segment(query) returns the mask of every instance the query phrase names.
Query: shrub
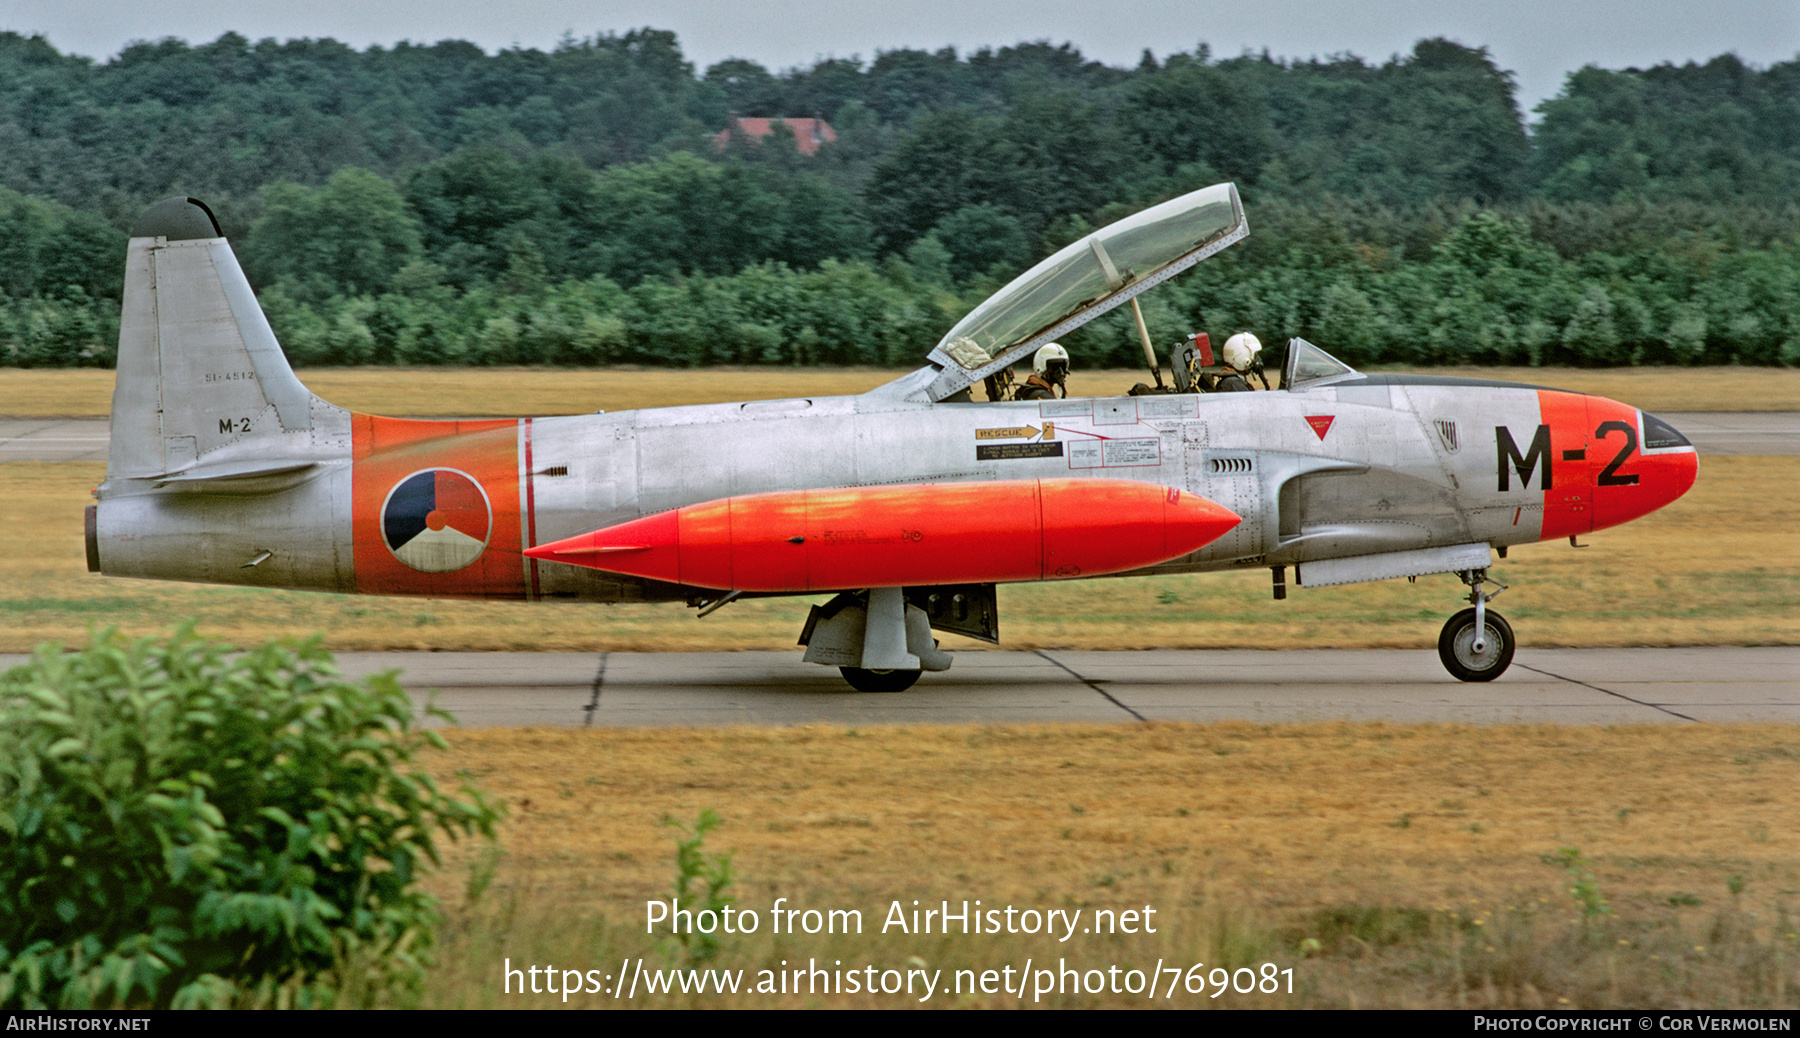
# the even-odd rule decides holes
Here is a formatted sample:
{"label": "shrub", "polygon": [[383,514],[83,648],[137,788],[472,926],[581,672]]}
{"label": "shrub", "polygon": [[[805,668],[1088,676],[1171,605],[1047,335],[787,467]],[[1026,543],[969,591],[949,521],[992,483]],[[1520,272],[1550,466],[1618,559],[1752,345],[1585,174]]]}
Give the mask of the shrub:
{"label": "shrub", "polygon": [[439,918],[434,899],[415,888],[420,866],[437,860],[434,835],[492,834],[497,814],[473,789],[449,797],[412,766],[424,747],[444,745],[439,735],[416,728],[410,702],[390,673],[358,686],[341,679],[319,641],[273,642],[237,657],[183,629],[165,642],[126,642],[107,631],[83,652],[41,646],[31,662],[0,675],[0,1006],[12,1008],[173,1007],[331,1004],[348,985],[371,995],[417,985]]}
{"label": "shrub", "polygon": [[[713,927],[718,927],[726,909],[735,899],[728,892],[735,879],[730,852],[716,853],[705,850],[705,836],[722,823],[715,811],[709,808],[701,811],[691,829],[670,815],[663,815],[662,824],[678,830],[676,857],[677,874],[674,889],[674,903],[686,902],[697,920],[706,913],[713,913]],[[690,964],[713,959],[721,949],[716,931],[698,930],[691,926],[685,930],[674,929],[674,939],[684,951]]]}

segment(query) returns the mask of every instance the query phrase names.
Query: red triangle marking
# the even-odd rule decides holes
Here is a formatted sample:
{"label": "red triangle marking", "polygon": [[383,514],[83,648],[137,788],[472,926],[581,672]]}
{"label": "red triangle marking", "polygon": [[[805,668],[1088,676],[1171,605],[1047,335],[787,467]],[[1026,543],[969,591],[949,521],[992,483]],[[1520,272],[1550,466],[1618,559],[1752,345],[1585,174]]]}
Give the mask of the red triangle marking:
{"label": "red triangle marking", "polygon": [[1306,416],[1306,421],[1321,441],[1324,439],[1336,416],[1326,415],[1328,416]]}

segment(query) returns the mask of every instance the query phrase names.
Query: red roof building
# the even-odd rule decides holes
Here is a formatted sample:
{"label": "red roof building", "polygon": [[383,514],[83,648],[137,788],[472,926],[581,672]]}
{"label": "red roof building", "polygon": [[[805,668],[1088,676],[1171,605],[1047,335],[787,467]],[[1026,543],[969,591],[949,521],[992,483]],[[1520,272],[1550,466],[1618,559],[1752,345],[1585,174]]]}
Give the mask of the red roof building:
{"label": "red roof building", "polygon": [[731,124],[714,136],[715,144],[721,150],[726,148],[734,135],[752,141],[759,141],[771,133],[775,123],[783,123],[792,131],[799,153],[812,157],[823,144],[835,142],[837,138],[835,131],[821,118],[751,118],[733,117]]}

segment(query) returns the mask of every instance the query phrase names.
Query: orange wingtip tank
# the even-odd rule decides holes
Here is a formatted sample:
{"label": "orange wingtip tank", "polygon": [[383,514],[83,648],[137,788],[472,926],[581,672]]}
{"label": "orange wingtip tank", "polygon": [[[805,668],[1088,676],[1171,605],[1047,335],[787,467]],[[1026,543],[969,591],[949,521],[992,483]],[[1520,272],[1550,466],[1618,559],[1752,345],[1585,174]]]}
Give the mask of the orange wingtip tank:
{"label": "orange wingtip tank", "polygon": [[703,588],[769,592],[807,592],[879,587],[1024,581],[1106,575],[1153,565],[1191,553],[1228,532],[1241,521],[1237,514],[1205,498],[1159,484],[1107,479],[1046,479],[809,490],[743,495],[683,507],[528,549],[530,557]]}

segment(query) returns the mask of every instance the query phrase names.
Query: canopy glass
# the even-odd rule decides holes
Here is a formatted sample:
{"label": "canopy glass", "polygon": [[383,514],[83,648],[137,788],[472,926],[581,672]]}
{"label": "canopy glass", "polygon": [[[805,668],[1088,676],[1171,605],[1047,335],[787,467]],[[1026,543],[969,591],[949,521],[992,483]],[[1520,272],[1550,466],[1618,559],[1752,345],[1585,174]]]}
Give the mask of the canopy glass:
{"label": "canopy glass", "polygon": [[1282,379],[1282,389],[1297,390],[1338,380],[1343,377],[1358,375],[1356,371],[1318,347],[1302,339],[1296,338],[1290,340]]}
{"label": "canopy glass", "polygon": [[1227,183],[1198,190],[1143,211],[1085,236],[1033,267],[971,311],[937,344],[930,357],[945,367],[956,366],[975,379],[1016,360],[1023,353],[1098,316],[1242,237],[1247,229],[1235,185]]}

